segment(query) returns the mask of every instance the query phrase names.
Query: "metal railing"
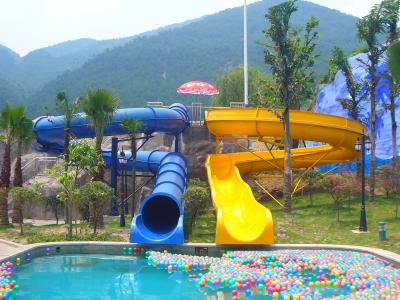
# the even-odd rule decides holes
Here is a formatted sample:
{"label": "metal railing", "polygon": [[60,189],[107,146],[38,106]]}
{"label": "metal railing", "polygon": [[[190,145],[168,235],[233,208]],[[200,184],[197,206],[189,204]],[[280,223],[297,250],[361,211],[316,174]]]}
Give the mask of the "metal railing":
{"label": "metal railing", "polygon": [[164,107],[164,106],[163,102],[155,101],[151,102],[147,102],[147,106],[154,107]]}
{"label": "metal railing", "polygon": [[56,164],[60,163],[60,158],[56,157],[50,157],[44,156],[46,157],[36,157],[32,160],[30,161],[22,167],[22,173],[23,181],[25,182],[29,180],[38,176],[43,176],[46,169],[50,168]]}
{"label": "metal railing", "polygon": [[[189,105],[186,105],[190,118],[190,122],[192,126],[200,126],[204,124],[204,115],[206,110],[218,109],[223,108],[221,107],[217,107],[205,106],[204,107],[202,102],[193,102]],[[169,106],[164,105],[164,103],[159,101],[156,101],[152,102],[146,102],[147,106],[154,107],[159,107],[168,108]],[[244,107],[242,102],[230,102],[229,107],[223,107],[224,108],[240,108]]]}

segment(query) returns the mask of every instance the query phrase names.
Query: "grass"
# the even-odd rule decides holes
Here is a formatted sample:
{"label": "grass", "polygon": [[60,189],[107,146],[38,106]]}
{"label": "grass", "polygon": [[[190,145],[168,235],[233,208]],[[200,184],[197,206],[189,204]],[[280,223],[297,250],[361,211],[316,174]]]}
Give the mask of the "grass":
{"label": "grass", "polygon": [[[314,194],[314,203],[311,207],[308,196],[300,196],[295,198],[293,204],[293,215],[289,216],[283,212],[281,207],[274,202],[267,201],[262,204],[271,209],[274,221],[275,233],[275,243],[299,243],[310,244],[314,243],[325,244],[343,244],[376,247],[399,253],[400,253],[400,216],[396,220],[394,212],[395,204],[395,199],[378,196],[374,203],[368,202],[366,207],[367,213],[367,220],[369,233],[363,234],[355,234],[350,230],[358,228],[360,213],[360,199],[354,197],[350,202],[350,207],[347,200],[343,202],[340,211],[340,222],[336,222],[336,207],[328,194]],[[188,240],[194,242],[214,242],[215,218],[214,212],[210,209],[200,216],[193,231]],[[379,241],[378,234],[378,221],[385,221],[387,230],[387,241]]]}
{"label": "grass", "polygon": [[[0,226],[0,239],[4,239],[23,244],[65,241],[65,225],[50,225],[36,226],[24,224],[24,234],[20,236],[19,225]],[[105,229],[99,229],[98,233],[94,234],[92,229],[87,226],[87,224],[82,224],[74,225],[72,241],[117,241],[121,242],[128,241],[130,221],[130,217],[126,216],[126,224],[125,228],[119,228],[119,217],[115,218],[107,219],[104,221],[105,225]]]}
{"label": "grass", "polygon": [[[400,253],[400,217],[396,219],[394,213],[395,199],[378,196],[374,203],[367,202],[367,217],[369,233],[363,234],[355,234],[350,231],[358,227],[360,212],[360,199],[354,197],[349,204],[347,200],[343,202],[340,211],[340,222],[336,222],[336,208],[329,194],[314,194],[314,204],[310,205],[308,196],[299,196],[294,199],[292,216],[288,216],[283,212],[281,207],[274,202],[261,202],[267,207],[271,209],[274,221],[276,243],[297,243],[342,244],[366,246],[381,248]],[[0,227],[0,238],[24,244],[41,242],[60,241],[65,241],[65,225],[54,225],[36,226],[24,225],[25,234],[20,236],[18,225]],[[128,241],[130,221],[130,217],[126,216],[126,228],[119,228],[119,217],[105,219],[105,228],[101,230],[95,236],[86,224],[78,224],[77,236],[74,229],[74,240],[109,241]],[[214,242],[216,219],[214,210],[210,208],[200,215],[191,234],[187,240],[191,242]],[[377,221],[385,221],[387,225],[387,241],[379,241]]]}

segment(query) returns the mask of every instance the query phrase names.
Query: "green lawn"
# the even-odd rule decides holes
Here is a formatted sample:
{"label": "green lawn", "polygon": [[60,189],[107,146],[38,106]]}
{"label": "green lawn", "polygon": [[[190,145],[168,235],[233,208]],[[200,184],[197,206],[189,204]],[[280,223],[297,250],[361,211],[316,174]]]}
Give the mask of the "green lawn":
{"label": "green lawn", "polygon": [[[293,216],[288,216],[283,212],[281,207],[274,202],[270,201],[262,204],[271,209],[274,221],[275,229],[275,243],[296,243],[345,244],[376,247],[386,249],[400,254],[400,217],[396,219],[394,214],[395,204],[395,200],[391,198],[387,199],[385,197],[377,196],[375,203],[368,202],[366,207],[368,227],[369,233],[363,234],[355,234],[350,231],[358,227],[360,214],[360,198],[355,198],[351,200],[349,208],[347,200],[343,202],[340,211],[340,222],[336,222],[336,209],[331,198],[328,194],[316,194],[314,197],[314,203],[311,207],[308,196],[300,196],[295,198],[293,203],[294,211]],[[194,242],[214,242],[215,218],[213,210],[211,209],[200,216],[193,231],[188,240]],[[377,221],[385,221],[387,224],[387,241],[379,241]]]}
{"label": "green lawn", "polygon": [[[394,213],[395,199],[378,196],[375,203],[367,202],[367,217],[369,233],[365,234],[355,234],[350,231],[358,227],[360,212],[360,198],[354,198],[348,207],[348,200],[344,201],[340,210],[340,222],[336,222],[336,209],[331,198],[328,194],[315,194],[314,199],[314,205],[310,205],[308,196],[295,197],[293,205],[294,211],[292,216],[286,215],[276,203],[271,201],[262,203],[271,209],[275,226],[275,243],[313,243],[346,244],[377,247],[400,253],[400,217],[396,219]],[[21,243],[28,243],[58,241],[63,241],[65,230],[63,225],[56,225],[36,226],[26,225],[24,236],[19,235],[19,226],[13,226],[0,227],[0,238],[6,239]],[[119,228],[119,218],[107,219],[105,223],[106,227],[96,235],[91,234],[91,230],[84,224],[78,225],[77,230],[78,234],[74,236],[74,240],[128,241],[130,221],[130,217],[126,216],[126,228]],[[214,237],[216,220],[214,210],[211,208],[199,216],[192,233],[186,241],[190,242],[214,242]],[[381,242],[378,238],[378,221],[386,221],[388,241]]]}

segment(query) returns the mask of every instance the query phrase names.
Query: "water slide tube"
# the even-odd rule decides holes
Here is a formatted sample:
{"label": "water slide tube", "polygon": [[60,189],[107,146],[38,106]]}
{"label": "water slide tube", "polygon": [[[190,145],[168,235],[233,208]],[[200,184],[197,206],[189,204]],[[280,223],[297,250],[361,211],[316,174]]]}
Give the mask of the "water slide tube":
{"label": "water slide tube", "polygon": [[[206,162],[207,173],[214,205],[217,211],[216,244],[274,244],[273,222],[270,210],[257,202],[249,186],[242,177],[250,173],[277,170],[283,172],[283,150],[214,154],[208,156]],[[357,138],[367,131],[361,123],[341,117],[331,115],[300,111],[290,111],[291,137],[297,139],[321,142],[325,145],[306,148],[291,149],[292,168],[306,168],[324,164],[353,161],[361,154],[354,149]],[[206,125],[211,133],[218,139],[231,136],[255,136],[261,139],[281,140],[284,134],[282,121],[274,114],[266,109],[256,108],[240,108],[236,109],[218,109],[205,112]]]}
{"label": "water slide tube", "polygon": [[[136,166],[139,171],[149,171],[156,175],[155,184],[151,193],[142,201],[138,215],[132,220],[130,241],[151,244],[170,244],[183,243],[183,216],[184,208],[180,198],[185,189],[187,173],[186,168],[187,164],[183,155],[177,152],[145,151],[138,151]],[[156,132],[177,136],[184,130],[189,123],[189,119],[186,107],[181,104],[174,104],[167,108],[151,108],[153,107],[120,109],[115,113],[110,124],[104,131],[104,135],[118,135],[128,133],[119,126],[123,120],[129,118],[141,120],[142,124],[141,132],[148,134]],[[54,117],[40,117],[34,120],[34,131],[37,141],[41,146],[43,151],[62,151],[64,144],[63,138],[64,132],[64,117],[59,115]],[[79,114],[71,122],[71,131],[74,138],[93,138],[95,133],[93,128],[89,124],[85,114]],[[106,167],[111,167],[111,149],[102,149]],[[130,170],[132,166],[131,154],[127,152],[128,163],[125,167]],[[117,160],[117,167],[121,167]]]}
{"label": "water slide tube", "polygon": [[[180,199],[185,190],[187,174],[187,163],[185,158],[180,152],[164,152],[155,150],[153,151],[138,151],[136,159],[136,165],[137,171],[151,172],[156,175],[155,183],[151,192],[141,203],[138,213],[132,221],[130,231],[130,242],[134,243],[157,244],[180,244],[184,242],[183,223],[184,206]],[[103,156],[106,167],[109,167],[111,162],[111,150],[103,150]],[[131,151],[125,151],[128,162],[124,167],[128,170],[132,169]],[[117,162],[118,169],[124,168]]]}

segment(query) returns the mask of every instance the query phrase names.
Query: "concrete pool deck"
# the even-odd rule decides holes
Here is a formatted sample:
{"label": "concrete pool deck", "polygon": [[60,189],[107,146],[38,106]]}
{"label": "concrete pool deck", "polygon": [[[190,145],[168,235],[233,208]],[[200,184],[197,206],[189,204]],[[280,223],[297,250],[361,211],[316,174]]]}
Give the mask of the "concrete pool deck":
{"label": "concrete pool deck", "polygon": [[174,253],[182,253],[192,255],[199,255],[220,256],[222,250],[262,250],[267,251],[291,249],[306,250],[337,250],[354,251],[372,254],[394,264],[396,267],[400,268],[400,254],[376,248],[368,247],[344,245],[318,244],[285,244],[263,245],[220,245],[209,243],[190,243],[179,245],[148,245],[119,242],[59,242],[22,245],[4,240],[0,240],[0,262],[8,261],[15,262],[16,258],[20,258],[23,262],[28,258],[32,258],[49,255],[60,254],[97,254],[128,255],[122,251],[125,247],[135,248],[133,247],[148,248],[160,251],[167,250]]}

